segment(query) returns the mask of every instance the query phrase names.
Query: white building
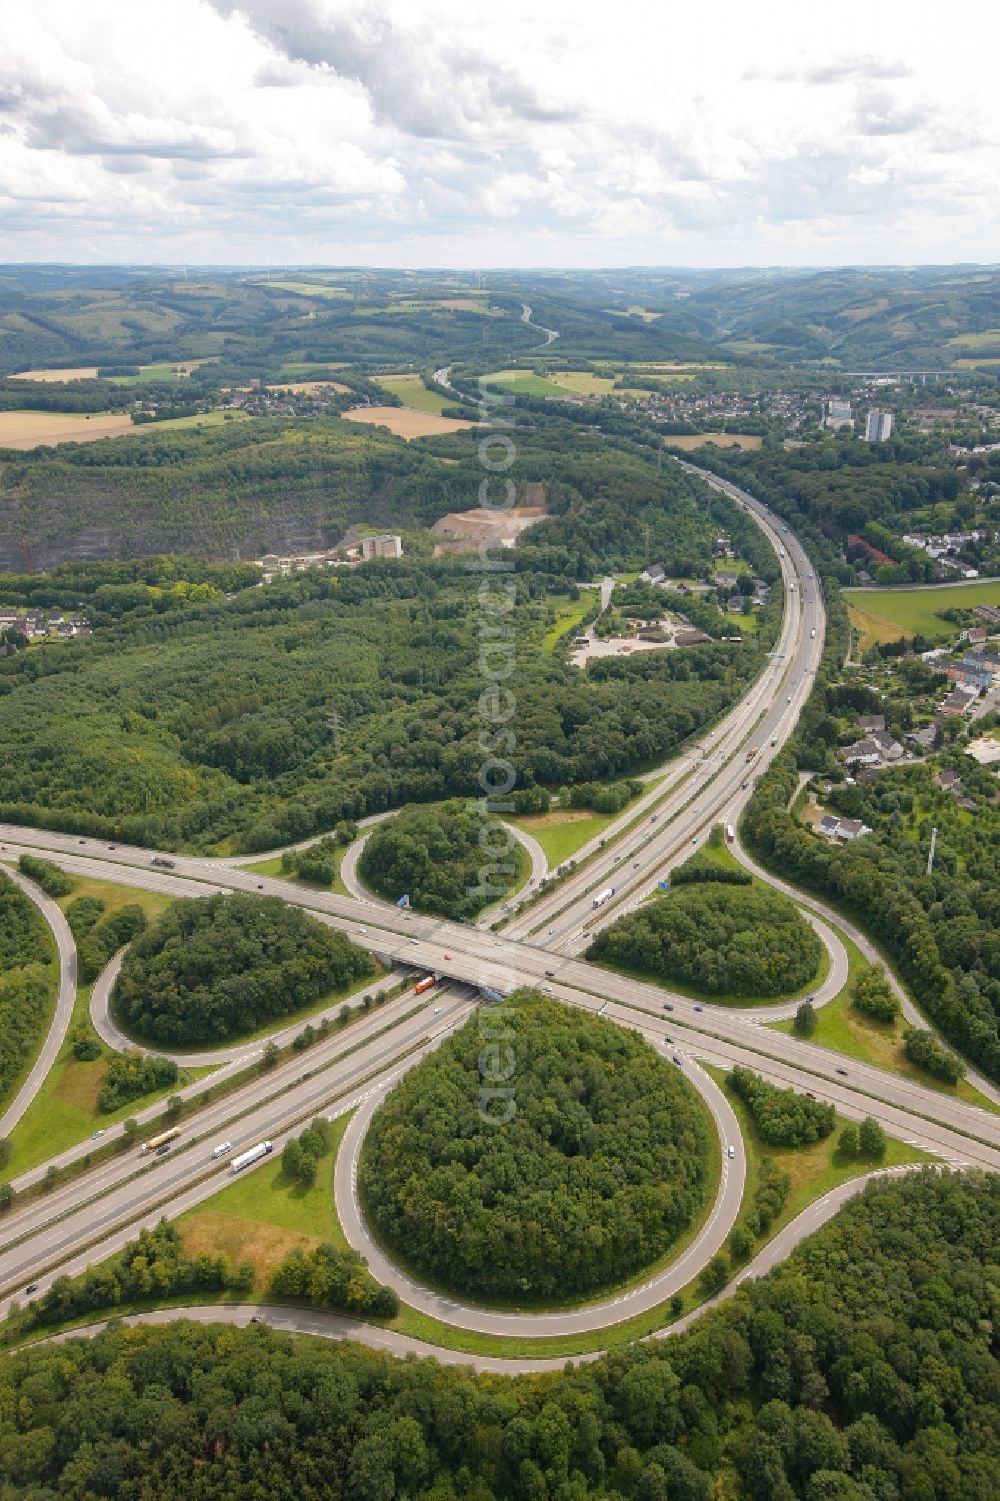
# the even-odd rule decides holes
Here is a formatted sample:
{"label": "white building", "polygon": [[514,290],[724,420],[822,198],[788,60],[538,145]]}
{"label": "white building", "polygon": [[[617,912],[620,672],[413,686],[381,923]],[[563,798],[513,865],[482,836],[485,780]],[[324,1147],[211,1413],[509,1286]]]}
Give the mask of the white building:
{"label": "white building", "polygon": [[827,403],[827,413],[825,419],[825,425],[831,429],[853,426],[853,416],[850,402],[832,399]]}
{"label": "white building", "polygon": [[893,414],[885,412],[874,406],[868,411],[866,424],[865,437],[866,442],[884,442],[890,437],[893,423]]}
{"label": "white building", "polygon": [[373,558],[400,558],[402,554],[402,545],[401,536],[394,534],[380,534],[363,538],[361,544],[361,552],[363,560],[369,560]]}

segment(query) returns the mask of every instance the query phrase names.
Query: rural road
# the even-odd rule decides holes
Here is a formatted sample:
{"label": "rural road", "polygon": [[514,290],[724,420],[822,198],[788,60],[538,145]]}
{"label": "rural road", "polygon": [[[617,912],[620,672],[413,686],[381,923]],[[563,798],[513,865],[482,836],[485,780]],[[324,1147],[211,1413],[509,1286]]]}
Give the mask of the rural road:
{"label": "rural road", "polygon": [[36,884],[25,877],[17,869],[4,865],[4,872],[22,891],[39,910],[51,932],[57,946],[59,975],[55,1007],[47,1035],[28,1075],[11,1103],[0,1117],[0,1139],[7,1137],[26,1112],[58,1054],[69,1028],[76,994],[77,972],[77,957],[73,935],[61,910]]}

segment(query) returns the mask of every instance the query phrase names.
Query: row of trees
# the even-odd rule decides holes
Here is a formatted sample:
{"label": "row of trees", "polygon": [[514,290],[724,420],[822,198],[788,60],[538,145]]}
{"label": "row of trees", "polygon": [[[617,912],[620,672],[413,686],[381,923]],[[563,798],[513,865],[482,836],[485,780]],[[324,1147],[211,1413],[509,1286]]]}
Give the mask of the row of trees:
{"label": "row of trees", "polygon": [[12,1493],[90,1496],[128,1492],[162,1501],[223,1501],[250,1494],[286,1501],[322,1496],[330,1501],[452,1501],[459,1495],[481,1501],[757,1501],[982,1501],[996,1494],[1000,1462],[1000,1365],[993,1335],[1000,1226],[1000,1178],[928,1172],[872,1184],[781,1265],[674,1338],[633,1343],[567,1369],[509,1379],[431,1360],[394,1361],[386,1352],[347,1342],[290,1340],[284,1333],[187,1323],[113,1330],[93,1340],[27,1346],[0,1363],[0,1468]]}
{"label": "row of trees", "polygon": [[85,895],[67,905],[66,916],[76,943],[78,960],[79,979],[85,984],[93,981],[117,951],[145,931],[147,920],[143,907],[135,903],[127,903],[102,920],[105,904],[101,898]]}
{"label": "row of trees", "polygon": [[822,952],[819,938],[790,901],[765,885],[745,886],[696,879],[620,918],[595,936],[587,952],[588,957],[717,997],[772,998],[793,992],[811,981],[817,973]]}
{"label": "row of trees", "polygon": [[792,1088],[783,1089],[768,1082],[751,1070],[737,1065],[727,1076],[727,1084],[746,1104],[762,1139],[770,1146],[795,1147],[815,1142],[829,1136],[834,1129],[836,1114],[833,1106],[800,1093]]}
{"label": "row of trees", "polygon": [[375,973],[372,957],[338,932],[281,900],[240,893],[177,901],[135,941],[125,957],[112,997],[114,1012],[126,1031],[174,1046],[220,1041],[248,1033],[262,1024],[299,1013],[324,996]]}
{"label": "row of trees", "polygon": [[39,857],[23,854],[18,858],[18,867],[21,873],[33,880],[48,896],[54,899],[63,897],[71,893],[76,885],[72,877],[52,862]]}
{"label": "row of trees", "polygon": [[327,1243],[310,1250],[294,1249],[274,1272],[269,1280],[269,1291],[277,1297],[303,1299],[314,1307],[339,1309],[362,1317],[382,1320],[395,1318],[399,1311],[399,1299],[391,1288],[377,1283],[358,1254],[350,1250],[339,1251]]}
{"label": "row of trees", "polygon": [[167,1088],[176,1082],[179,1074],[178,1065],[170,1058],[129,1051],[114,1054],[109,1061],[97,1098],[97,1106],[100,1111],[110,1114],[124,1105],[147,1094]]}
{"label": "row of trees", "polygon": [[372,1224],[387,1243],[420,1271],[453,1288],[489,1297],[539,1299],[585,1292],[625,1276],[659,1257],[692,1220],[710,1192],[709,1125],[693,1086],[635,1034],[522,991],[484,1017],[470,1022],[403,1078],[373,1118],[361,1157],[358,1181]]}

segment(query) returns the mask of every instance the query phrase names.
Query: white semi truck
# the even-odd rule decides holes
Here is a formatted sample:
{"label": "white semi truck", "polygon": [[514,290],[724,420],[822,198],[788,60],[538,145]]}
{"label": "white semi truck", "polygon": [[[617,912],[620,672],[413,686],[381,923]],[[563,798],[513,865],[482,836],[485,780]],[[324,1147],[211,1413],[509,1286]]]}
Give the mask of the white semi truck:
{"label": "white semi truck", "polygon": [[265,1140],[233,1158],[230,1164],[230,1171],[233,1175],[261,1160],[273,1152],[273,1145],[271,1141]]}

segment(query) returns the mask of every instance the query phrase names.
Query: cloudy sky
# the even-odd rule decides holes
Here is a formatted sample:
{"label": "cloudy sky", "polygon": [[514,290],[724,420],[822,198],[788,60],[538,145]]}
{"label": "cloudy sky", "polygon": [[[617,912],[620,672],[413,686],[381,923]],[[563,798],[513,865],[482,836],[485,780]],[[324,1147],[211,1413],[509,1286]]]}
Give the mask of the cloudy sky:
{"label": "cloudy sky", "polygon": [[832,3],[647,0],[257,0],[31,0],[0,0],[0,259],[23,260],[494,266],[694,265],[892,263],[1000,260],[1000,94],[995,79],[1000,26],[991,0],[888,0]]}

